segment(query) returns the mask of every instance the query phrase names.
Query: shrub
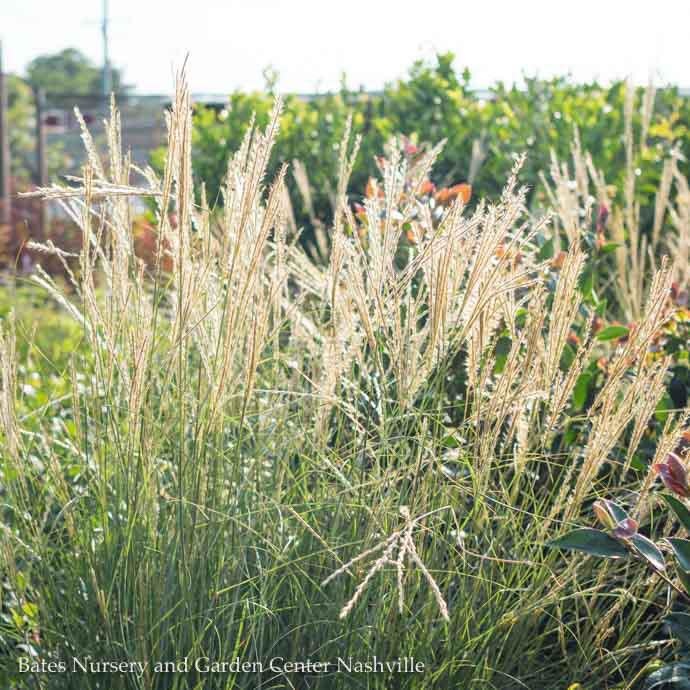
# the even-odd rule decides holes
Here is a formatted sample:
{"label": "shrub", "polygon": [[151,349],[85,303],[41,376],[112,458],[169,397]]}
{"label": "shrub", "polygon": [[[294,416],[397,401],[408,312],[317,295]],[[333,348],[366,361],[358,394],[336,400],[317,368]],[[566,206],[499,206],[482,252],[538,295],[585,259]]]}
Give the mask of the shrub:
{"label": "shrub", "polygon": [[[415,63],[407,78],[388,85],[381,95],[352,92],[344,86],[340,93],[305,101],[293,96],[287,97],[281,130],[276,142],[276,161],[300,160],[311,183],[316,215],[324,222],[331,214],[337,166],[337,150],[350,111],[356,128],[363,133],[362,149],[350,180],[354,200],[363,192],[367,179],[376,174],[375,158],[393,135],[403,134],[415,143],[447,141],[434,166],[435,181],[442,186],[469,180],[482,198],[496,198],[501,192],[518,152],[528,154],[521,178],[528,190],[528,200],[544,203],[540,174],[550,168],[552,151],[562,160],[569,155],[572,140],[579,131],[582,148],[590,152],[596,169],[602,171],[608,183],[616,187],[619,202],[622,198],[625,165],[624,130],[625,83],[619,82],[607,87],[597,84],[573,84],[563,77],[546,80],[527,78],[524,89],[497,83],[485,99],[469,89],[470,73],[456,74],[451,53],[437,56],[437,64]],[[271,107],[270,95],[234,92],[223,111],[197,106],[194,119],[193,163],[198,179],[206,181],[209,199],[223,202],[219,194],[229,153],[236,150],[254,113],[259,126],[265,126]],[[647,143],[635,156],[634,169],[639,169],[638,199],[645,214],[645,225],[651,227],[652,199],[661,177],[660,163],[675,144],[687,161],[690,105],[672,86],[656,91],[648,91],[648,98],[633,115],[633,123]],[[298,224],[309,224],[309,214],[296,183],[287,177]],[[681,162],[682,173],[687,174],[687,163]],[[275,175],[277,162],[268,169]],[[636,94],[643,101],[641,88]]]}

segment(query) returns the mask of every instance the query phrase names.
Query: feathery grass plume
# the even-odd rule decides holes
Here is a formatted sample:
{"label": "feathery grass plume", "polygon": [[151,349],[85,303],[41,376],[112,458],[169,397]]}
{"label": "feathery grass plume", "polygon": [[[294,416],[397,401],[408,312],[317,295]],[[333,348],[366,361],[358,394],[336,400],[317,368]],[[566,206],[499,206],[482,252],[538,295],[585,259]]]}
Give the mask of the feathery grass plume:
{"label": "feathery grass plume", "polygon": [[4,325],[0,323],[0,426],[10,459],[15,463],[19,463],[21,444],[20,433],[16,415],[15,402],[17,391],[16,366],[16,348],[15,319],[14,312],[10,312],[9,317]]}
{"label": "feathery grass plume", "polygon": [[293,159],[291,171],[305,211],[313,231],[313,240],[308,240],[305,245],[309,256],[315,263],[325,263],[329,254],[329,241],[327,231],[323,221],[315,215],[312,194],[312,187],[304,164],[298,159]]}
{"label": "feathery grass plume", "polygon": [[[591,425],[588,442],[584,452],[584,458],[566,514],[567,519],[571,519],[580,506],[598,473],[624,431],[631,422],[646,425],[664,391],[664,375],[666,371],[666,363],[662,362],[640,370],[633,377],[631,385],[627,386],[621,381],[616,388],[608,388],[605,395],[601,394],[597,400],[597,412],[591,414]],[[653,406],[649,406],[648,399],[654,400]],[[638,447],[635,445],[632,452]]]}
{"label": "feathery grass plume", "polygon": [[[271,329],[271,312],[277,320],[276,306],[285,292],[286,278],[284,267],[272,267],[268,256],[272,232],[277,239],[276,258],[283,262],[285,247],[284,166],[270,189],[265,208],[259,202],[264,191],[263,179],[277,131],[281,104],[277,101],[265,132],[249,131],[240,149],[229,162],[224,193],[224,202],[219,239],[212,233],[208,221],[203,222],[204,236],[198,246],[191,240],[200,224],[191,196],[184,212],[178,214],[177,230],[166,224],[173,262],[175,340],[186,343],[185,352],[193,341],[203,363],[212,419],[219,420],[222,411],[236,395],[240,385],[244,386],[241,406],[245,408],[252,393],[258,363],[277,326]],[[186,133],[191,126],[187,97],[185,95],[171,118],[172,139],[178,140],[177,132]],[[183,177],[185,189],[191,185],[191,170],[187,167]],[[189,142],[185,139],[184,151],[188,152]],[[189,160],[189,153],[184,153],[184,160]]]}
{"label": "feathery grass plume", "polygon": [[594,411],[612,396],[609,391],[619,386],[626,371],[639,363],[642,368],[645,364],[645,356],[654,337],[668,319],[672,310],[672,306],[669,301],[671,290],[673,274],[666,258],[664,258],[659,269],[652,276],[644,310],[639,320],[631,330],[629,336],[613,360],[609,369],[609,375],[593,406]]}
{"label": "feathery grass plume", "polygon": [[546,382],[554,382],[558,380],[560,363],[570,330],[575,322],[581,303],[581,296],[578,290],[578,282],[584,266],[586,257],[579,247],[578,243],[574,243],[566,255],[561,269],[549,315],[549,322],[548,339],[546,344],[545,363],[543,377]]}
{"label": "feathery grass plume", "polygon": [[[574,172],[574,180],[571,177],[567,162],[559,162],[554,151],[551,152],[550,179],[541,171],[540,177],[552,207],[555,211],[558,225],[565,235],[569,247],[577,243],[580,237],[582,218],[588,216],[594,203],[594,199],[589,193],[589,186],[586,174],[588,168],[587,159],[581,150],[579,137],[576,132],[571,152]],[[561,247],[561,235],[558,231],[553,237],[555,250],[559,251]]]}
{"label": "feathery grass plume", "polygon": [[[687,286],[690,282],[690,187],[687,179],[680,171],[678,165],[678,154],[672,157],[667,169],[665,165],[659,196],[658,208],[667,207],[670,220],[676,232],[664,234],[664,239],[674,266],[676,281],[682,286]],[[675,185],[676,193],[673,203],[669,199],[669,192],[667,188],[671,185],[671,178]],[[655,231],[657,226],[655,214]],[[665,175],[668,169],[668,177]],[[662,215],[660,210],[658,216]]]}
{"label": "feathery grass plume", "polygon": [[[432,514],[447,509],[441,508],[419,516],[413,519],[407,506],[402,506],[399,511],[405,523],[403,528],[394,532],[387,538],[371,548],[366,550],[343,565],[322,581],[322,587],[351,568],[355,564],[381,551],[383,553],[376,559],[348,602],[344,606],[339,614],[341,619],[347,617],[361,597],[376,573],[388,565],[395,566],[398,591],[398,608],[402,615],[404,607],[404,576],[406,559],[415,564],[425,578],[431,589],[438,606],[440,615],[446,622],[450,621],[447,605],[435,580],[419,556],[412,535],[416,527],[427,517]],[[397,557],[393,558],[396,549],[398,549]]]}
{"label": "feathery grass plume", "polygon": [[[646,424],[664,390],[664,375],[668,367],[668,362],[648,363],[645,357],[651,340],[668,319],[670,289],[672,276],[666,262],[662,262],[662,268],[653,276],[644,314],[610,364],[607,379],[598,394],[588,414],[591,426],[582,467],[579,472],[566,512],[566,519],[571,518],[580,507],[588,490],[625,428],[634,420],[637,432],[635,437],[638,443],[640,439],[639,426]],[[630,383],[625,379],[629,370],[634,372]]]}
{"label": "feathery grass plume", "polygon": [[674,178],[674,163],[677,153],[675,150],[670,158],[665,159],[663,164],[661,178],[655,198],[654,219],[652,231],[652,246],[656,247],[661,245],[661,234],[670,200],[671,190]]}
{"label": "feathery grass plume", "polygon": [[690,423],[690,410],[686,410],[681,413],[671,413],[667,418],[655,450],[654,456],[639,491],[638,498],[633,516],[639,521],[646,519],[652,507],[652,501],[651,488],[658,476],[652,467],[656,464],[662,463],[670,453],[676,449]]}
{"label": "feathery grass plume", "polygon": [[347,188],[360,144],[360,137],[355,137],[354,144],[350,145],[352,121],[350,116],[346,124],[339,151],[339,168],[335,202],[334,221],[328,264],[325,275],[326,304],[328,305],[328,331],[322,334],[322,348],[323,358],[320,368],[317,393],[321,401],[317,413],[317,423],[320,429],[324,431],[341,376],[348,370],[359,349],[360,339],[355,331],[352,312],[352,301],[347,294],[348,290],[344,280],[347,271],[346,262],[352,259],[352,248],[346,238],[345,227],[354,228],[355,223],[348,205]]}
{"label": "feathery grass plume", "polygon": [[606,229],[607,239],[618,244],[613,253],[616,266],[613,283],[617,300],[627,321],[636,321],[641,316],[649,278],[655,267],[655,258],[662,243],[661,229],[669,197],[672,173],[671,160],[664,161],[660,184],[656,193],[654,225],[650,236],[641,227],[639,203],[636,199],[636,160],[638,149],[642,152],[646,148],[654,101],[655,89],[651,83],[643,95],[639,143],[636,149],[633,122],[636,102],[634,86],[629,81],[626,85],[624,108],[624,138],[625,172],[622,193],[622,205],[614,205],[612,190],[601,171],[597,171],[588,152],[582,150],[577,129],[572,146],[573,179],[570,174],[567,163],[560,163],[553,152],[549,181],[542,172],[540,177],[557,215],[559,224],[565,233],[569,245],[578,239],[583,219],[591,218],[592,206],[596,200],[607,213]]}
{"label": "feathery grass plume", "polygon": [[483,132],[481,137],[473,140],[472,147],[471,158],[467,178],[469,185],[473,184],[488,154],[488,148],[485,141],[485,135]]}
{"label": "feathery grass plume", "polygon": [[632,431],[628,445],[626,458],[624,466],[624,473],[630,469],[632,461],[650,421],[667,389],[666,379],[671,363],[670,358],[660,362],[656,368],[652,368],[648,386],[638,390],[640,397],[639,402],[636,407]]}

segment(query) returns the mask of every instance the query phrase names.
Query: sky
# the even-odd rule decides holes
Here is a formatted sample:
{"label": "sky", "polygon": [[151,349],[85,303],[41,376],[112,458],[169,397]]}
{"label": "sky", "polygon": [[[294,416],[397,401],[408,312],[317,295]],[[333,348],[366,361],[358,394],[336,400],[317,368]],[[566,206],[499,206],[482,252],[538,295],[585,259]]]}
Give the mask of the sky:
{"label": "sky", "polygon": [[[305,93],[338,89],[344,71],[350,88],[380,89],[384,84],[405,75],[414,60],[447,51],[455,52],[457,68],[469,67],[474,88],[485,88],[499,80],[518,83],[523,75],[545,77],[570,73],[575,80],[609,80],[630,76],[642,84],[652,75],[656,82],[690,87],[690,2],[686,0],[582,0],[565,2],[561,0],[492,0],[416,2],[380,0],[250,0],[109,0],[111,63],[124,71],[125,81],[143,93],[169,93],[175,70],[189,53],[189,72],[192,92],[222,94],[238,89],[260,89],[264,83],[263,70],[270,65],[279,73],[278,90]],[[6,71],[21,73],[32,58],[74,45],[99,64],[102,60],[101,17],[102,0],[0,0],[0,34]]]}

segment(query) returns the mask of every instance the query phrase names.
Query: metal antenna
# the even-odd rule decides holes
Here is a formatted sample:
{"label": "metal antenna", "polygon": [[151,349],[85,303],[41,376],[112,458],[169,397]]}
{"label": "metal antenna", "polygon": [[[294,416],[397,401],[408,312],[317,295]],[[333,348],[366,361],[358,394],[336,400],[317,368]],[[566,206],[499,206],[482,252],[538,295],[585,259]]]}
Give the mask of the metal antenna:
{"label": "metal antenna", "polygon": [[108,35],[109,23],[108,0],[103,0],[103,15],[102,26],[103,48],[103,95],[106,100],[109,98],[112,90],[112,75],[109,54],[109,39]]}

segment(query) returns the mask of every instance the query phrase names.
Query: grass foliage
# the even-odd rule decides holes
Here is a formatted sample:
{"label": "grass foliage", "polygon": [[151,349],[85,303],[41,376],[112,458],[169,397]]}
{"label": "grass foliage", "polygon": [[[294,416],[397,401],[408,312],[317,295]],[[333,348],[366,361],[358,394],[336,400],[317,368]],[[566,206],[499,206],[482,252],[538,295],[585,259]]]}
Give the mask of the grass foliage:
{"label": "grass foliage", "polygon": [[[16,354],[20,315],[3,319],[0,347],[1,375],[3,597],[0,648],[6,686],[29,688],[485,688],[627,687],[665,646],[659,629],[646,623],[663,586],[624,564],[608,565],[605,579],[597,563],[567,560],[543,546],[551,536],[576,524],[596,496],[614,494],[645,519],[650,476],[633,461],[665,390],[669,359],[647,356],[654,338],[673,313],[668,296],[679,269],[669,261],[636,263],[643,289],[621,302],[637,321],[622,340],[596,339],[594,323],[607,306],[592,307],[582,283],[590,253],[579,233],[592,218],[591,182],[579,166],[574,188],[567,167],[555,165],[547,176],[554,195],[555,216],[528,214],[518,160],[499,198],[468,211],[461,198],[436,209],[418,195],[441,149],[432,147],[411,161],[393,144],[362,214],[354,216],[346,193],[359,142],[347,126],[339,151],[334,217],[320,262],[306,252],[291,229],[284,166],[272,180],[265,175],[280,124],[281,103],[277,101],[265,129],[250,127],[226,166],[222,209],[209,209],[203,188],[194,190],[191,162],[192,116],[187,86],[181,78],[172,112],[163,174],[135,169],[121,151],[117,110],[108,126],[109,160],[104,165],[85,132],[89,164],[79,185],[40,190],[45,198],[60,199],[82,231],[80,256],[68,257],[51,244],[37,249],[63,260],[72,284],[63,288],[39,270],[33,278],[80,329],[82,338],[54,372],[66,392],[38,402],[26,390],[26,353]],[[323,674],[307,677],[277,673],[155,673],[154,662],[179,660],[360,659],[412,656],[426,665],[425,674]],[[46,660],[81,658],[150,662],[142,675],[17,674],[18,657],[33,653]],[[159,240],[154,268],[140,262],[133,247],[131,196],[153,200]],[[610,358],[588,408],[573,406],[573,397],[591,360]],[[650,452],[662,458],[684,429],[681,413],[667,412]],[[617,249],[621,266],[637,258],[632,215],[612,215],[627,228]],[[547,243],[564,253],[555,261],[543,252]],[[626,276],[610,290],[626,291]]]}

